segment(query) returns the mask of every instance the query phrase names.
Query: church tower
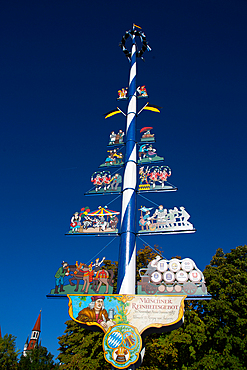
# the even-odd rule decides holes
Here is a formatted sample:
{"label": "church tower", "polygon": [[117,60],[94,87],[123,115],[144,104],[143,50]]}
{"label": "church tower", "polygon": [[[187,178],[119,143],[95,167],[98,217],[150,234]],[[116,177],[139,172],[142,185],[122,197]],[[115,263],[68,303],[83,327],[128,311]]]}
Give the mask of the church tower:
{"label": "church tower", "polygon": [[23,352],[23,356],[26,356],[29,351],[35,348],[38,344],[38,342],[41,330],[40,328],[41,326],[41,310],[40,313],[34,326],[31,334],[30,341],[28,341],[28,337],[24,347]]}

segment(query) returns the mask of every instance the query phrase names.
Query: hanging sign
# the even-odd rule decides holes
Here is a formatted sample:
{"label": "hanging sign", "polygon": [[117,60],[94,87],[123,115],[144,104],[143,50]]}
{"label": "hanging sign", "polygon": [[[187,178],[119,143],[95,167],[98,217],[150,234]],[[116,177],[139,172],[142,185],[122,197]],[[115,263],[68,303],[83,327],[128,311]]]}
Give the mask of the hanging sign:
{"label": "hanging sign", "polygon": [[111,172],[107,170],[108,171],[95,171],[91,176],[91,181],[94,185],[94,189],[88,191],[85,195],[91,194],[118,193],[121,191],[122,178],[121,174],[117,172],[118,173],[111,174]]}
{"label": "hanging sign", "polygon": [[138,160],[138,164],[156,162],[165,160],[164,159],[164,158],[157,155],[156,150],[157,149],[153,148],[152,144],[141,144],[138,151],[139,158]]}
{"label": "hanging sign", "polygon": [[151,129],[152,131],[153,127],[143,127],[140,131],[141,134],[142,132],[141,141],[142,142],[155,142],[155,139],[154,134],[151,134]]}
{"label": "hanging sign", "polygon": [[171,170],[169,166],[160,166],[156,165],[154,166],[143,166],[139,167],[139,182],[138,191],[140,192],[145,191],[143,192],[151,191],[149,192],[156,191],[176,191],[177,189],[176,187],[171,184],[166,183],[168,179],[171,175]]}
{"label": "hanging sign", "polygon": [[138,287],[138,294],[145,294],[149,295],[158,294],[179,294],[183,295],[186,294],[190,296],[207,296],[207,291],[205,281],[203,274],[197,267],[194,261],[188,257],[181,260],[174,258],[170,260],[166,260],[159,256],[158,256],[148,264],[147,268],[140,268],[139,273],[141,280],[137,283]]}
{"label": "hanging sign", "polygon": [[153,207],[149,208],[143,206],[139,209],[141,212],[139,223],[140,229],[138,234],[162,233],[168,233],[191,232],[195,232],[193,225],[188,220],[190,217],[189,213],[186,211],[184,207],[169,209],[164,209],[163,205],[159,205],[154,211]]}
{"label": "hanging sign", "polygon": [[96,327],[105,333],[103,340],[103,347],[105,359],[115,367],[120,369],[129,367],[132,363],[136,363],[139,357],[142,346],[141,334],[146,330],[150,328],[159,330],[163,327],[164,331],[169,331],[169,327],[175,324],[181,326],[184,312],[184,300],[187,295],[174,296],[156,296],[148,297],[144,295],[77,295],[69,294],[69,314],[72,319],[77,322],[92,329]]}
{"label": "hanging sign", "polygon": [[65,235],[76,235],[81,234],[79,235],[98,234],[117,234],[118,232],[117,225],[119,220],[117,216],[121,213],[117,211],[110,210],[106,207],[99,206],[97,210],[94,211],[90,211],[89,207],[82,208],[80,212],[75,212],[71,219],[69,232]]}
{"label": "hanging sign", "polygon": [[116,100],[126,100],[128,99],[127,94],[128,87],[124,88],[120,89],[122,90],[118,90],[118,99]]}
{"label": "hanging sign", "polygon": [[137,87],[137,91],[139,95],[138,94],[137,98],[147,98],[148,96],[147,91],[145,85]]}
{"label": "hanging sign", "polygon": [[119,130],[118,133],[114,133],[116,132],[112,131],[109,138],[109,143],[108,145],[110,146],[122,144],[125,142],[123,141],[124,135],[125,135],[123,130]]}
{"label": "hanging sign", "polygon": [[100,167],[108,167],[121,166],[124,164],[123,159],[123,153],[119,152],[119,148],[117,148],[115,149],[106,151],[109,153],[107,157],[104,162],[104,163],[101,164]]}
{"label": "hanging sign", "polygon": [[103,265],[105,257],[100,261],[98,257],[93,264],[93,261],[88,265],[84,263],[76,261],[75,264],[68,264],[68,262],[63,261],[61,265],[58,269],[55,274],[55,288],[50,291],[50,295],[63,295],[71,293],[80,292],[95,294],[96,293],[104,294],[113,293],[114,274],[112,269],[108,269]]}

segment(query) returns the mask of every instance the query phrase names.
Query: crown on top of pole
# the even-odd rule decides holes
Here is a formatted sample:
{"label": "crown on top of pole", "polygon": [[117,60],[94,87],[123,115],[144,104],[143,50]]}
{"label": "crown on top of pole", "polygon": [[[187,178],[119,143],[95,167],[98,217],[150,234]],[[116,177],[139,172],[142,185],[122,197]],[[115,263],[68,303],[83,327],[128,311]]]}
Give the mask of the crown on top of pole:
{"label": "crown on top of pole", "polygon": [[138,57],[142,59],[144,58],[142,56],[146,50],[151,52],[151,48],[148,44],[147,39],[146,41],[146,36],[142,30],[141,31],[141,27],[134,24],[133,25],[133,29],[125,32],[125,35],[123,36],[121,41],[119,45],[127,58],[128,58],[129,62],[131,59],[131,52],[127,49],[125,45],[126,41],[129,37],[130,36],[133,40],[133,37],[140,37],[140,41],[142,42],[142,45],[141,50],[137,51],[137,57]]}

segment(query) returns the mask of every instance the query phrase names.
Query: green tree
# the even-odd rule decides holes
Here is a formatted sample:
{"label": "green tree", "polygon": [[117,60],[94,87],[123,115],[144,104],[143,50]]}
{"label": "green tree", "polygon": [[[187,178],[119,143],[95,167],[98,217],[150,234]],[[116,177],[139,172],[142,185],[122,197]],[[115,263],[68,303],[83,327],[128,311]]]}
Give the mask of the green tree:
{"label": "green tree", "polygon": [[5,334],[3,338],[0,338],[0,369],[2,370],[17,369],[17,361],[19,353],[19,352],[16,348],[15,337],[10,334]]}
{"label": "green tree", "polygon": [[[247,246],[240,246],[225,254],[221,248],[217,250],[210,263],[204,270],[204,274],[208,290],[212,297],[210,301],[187,301],[185,307],[184,324],[178,329],[171,332],[150,335],[145,338],[145,346],[146,350],[143,363],[140,369],[145,370],[195,370],[199,369],[204,370],[247,370],[247,253]],[[67,321],[67,328],[59,343],[61,352],[58,357],[65,365],[64,369],[90,369],[90,364],[94,364],[91,368],[111,369],[103,357],[102,345],[103,333],[93,333],[80,328],[74,321]],[[144,247],[137,253],[137,270],[147,266],[148,262],[156,256],[155,252],[148,247]],[[68,364],[73,361],[73,365]],[[157,254],[159,251],[156,246]]]}
{"label": "green tree", "polygon": [[[212,300],[201,302],[198,306],[197,311],[199,315],[203,320],[207,328],[207,344],[204,355],[200,362],[200,368],[211,369],[235,369],[241,370],[247,368],[247,276],[247,245],[236,248],[225,254],[222,249],[217,249],[216,253],[213,257],[210,265],[206,266],[204,273],[206,280],[208,289],[212,296]],[[203,367],[203,365],[211,362],[211,367]]]}
{"label": "green tree", "polygon": [[59,368],[58,364],[55,364],[53,360],[53,355],[49,352],[48,351],[46,347],[40,346],[36,346],[36,347],[29,352],[28,352],[27,356],[21,356],[19,363],[18,370],[50,370],[54,369],[54,370]]}
{"label": "green tree", "polygon": [[60,353],[58,357],[62,364],[58,369],[75,370],[95,370],[99,369],[106,370],[111,369],[111,366],[105,361],[102,349],[103,332],[93,332],[84,329],[71,319],[66,322],[67,327],[64,335],[58,338],[60,347],[59,349]]}
{"label": "green tree", "polygon": [[222,369],[243,370],[247,369],[247,292],[247,246],[242,246],[231,250],[231,252],[225,254],[221,248],[217,250],[210,263],[204,270],[208,291],[213,296],[210,301],[201,301],[194,303],[187,303],[185,308],[184,325],[177,330],[159,335],[154,334],[146,338],[146,352],[142,368],[144,370],[159,370],[168,368],[174,370],[193,370],[197,369],[210,370]]}

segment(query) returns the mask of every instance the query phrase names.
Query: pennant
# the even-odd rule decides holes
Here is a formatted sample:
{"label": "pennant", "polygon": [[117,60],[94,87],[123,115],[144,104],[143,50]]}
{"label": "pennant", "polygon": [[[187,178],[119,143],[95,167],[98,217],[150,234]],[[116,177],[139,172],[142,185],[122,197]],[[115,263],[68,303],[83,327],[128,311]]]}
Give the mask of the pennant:
{"label": "pennant", "polygon": [[151,111],[160,113],[160,110],[163,108],[158,106],[152,104],[152,105],[148,103],[147,104],[143,109],[144,110],[149,110]]}
{"label": "pennant", "polygon": [[127,115],[123,112],[122,111],[121,109],[117,107],[118,108],[111,111],[108,111],[110,112],[104,114],[105,118],[105,119],[110,117],[119,113],[121,113],[126,116]]}
{"label": "pennant", "polygon": [[142,29],[142,27],[136,25],[136,24],[132,24],[134,25],[132,26]]}

